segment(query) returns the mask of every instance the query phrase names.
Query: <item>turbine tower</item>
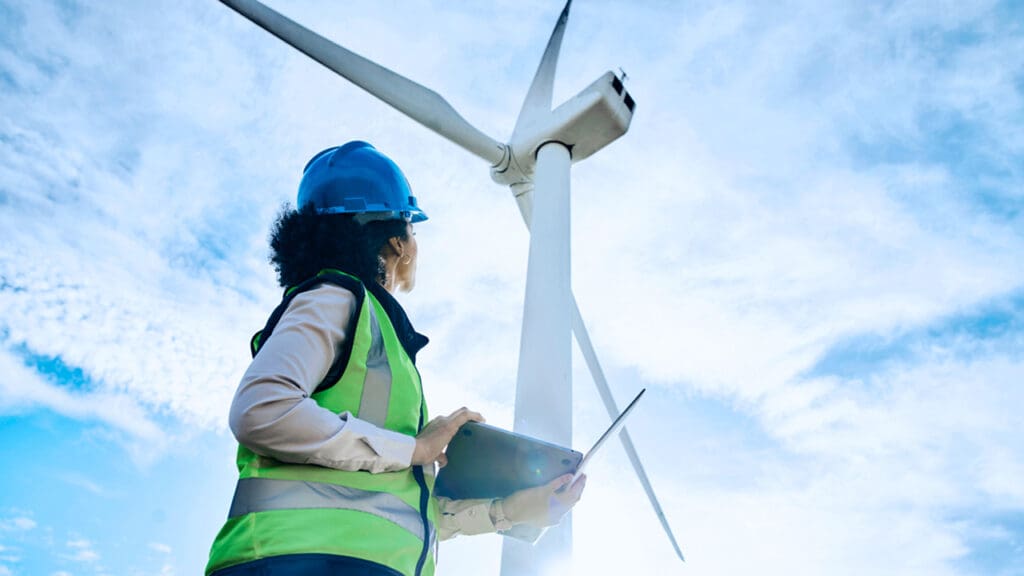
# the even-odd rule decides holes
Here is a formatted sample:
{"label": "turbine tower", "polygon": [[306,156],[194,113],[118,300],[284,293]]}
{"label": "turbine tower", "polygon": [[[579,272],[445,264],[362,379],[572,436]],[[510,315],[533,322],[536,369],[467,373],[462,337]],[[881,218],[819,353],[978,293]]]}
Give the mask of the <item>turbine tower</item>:
{"label": "turbine tower", "polygon": [[[573,332],[611,419],[619,413],[595,353],[570,287],[570,165],[586,158],[627,132],[636,105],[618,76],[608,71],[577,95],[552,110],[552,89],[559,51],[572,0],[567,1],[554,28],[507,145],[499,142],[472,126],[437,93],[336,44],[254,0],[221,0],[224,4],[318,62],[423,125],[489,163],[494,181],[509,186],[531,233],[515,406],[515,431],[565,446],[572,446],[571,343]],[[502,576],[530,576],[549,573],[568,559],[571,552],[571,518],[566,518],[562,524],[549,530],[535,546],[509,538],[503,542]],[[680,560],[683,556],[625,428],[619,437],[661,524]]]}

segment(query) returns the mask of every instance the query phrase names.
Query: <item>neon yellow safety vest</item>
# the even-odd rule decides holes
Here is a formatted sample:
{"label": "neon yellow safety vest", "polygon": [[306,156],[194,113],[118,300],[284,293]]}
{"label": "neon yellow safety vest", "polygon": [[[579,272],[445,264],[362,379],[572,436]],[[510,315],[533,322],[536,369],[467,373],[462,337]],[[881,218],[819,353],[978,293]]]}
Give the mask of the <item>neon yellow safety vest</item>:
{"label": "neon yellow safety vest", "polygon": [[[240,444],[237,459],[240,476],[228,519],[213,543],[206,573],[262,558],[294,554],[329,554],[356,558],[381,564],[408,576],[431,576],[435,570],[433,552],[436,536],[437,507],[432,495],[434,481],[433,470],[417,466],[395,472],[344,471],[312,465],[287,464],[255,453]],[[327,281],[344,286],[362,297],[349,360],[336,383],[310,396],[321,406],[339,414],[346,411],[378,426],[414,437],[428,420],[419,375],[380,302],[351,276],[327,269],[310,280],[286,292],[286,298],[267,326],[271,330],[293,296]],[[252,340],[255,352],[270,333],[266,329]]]}

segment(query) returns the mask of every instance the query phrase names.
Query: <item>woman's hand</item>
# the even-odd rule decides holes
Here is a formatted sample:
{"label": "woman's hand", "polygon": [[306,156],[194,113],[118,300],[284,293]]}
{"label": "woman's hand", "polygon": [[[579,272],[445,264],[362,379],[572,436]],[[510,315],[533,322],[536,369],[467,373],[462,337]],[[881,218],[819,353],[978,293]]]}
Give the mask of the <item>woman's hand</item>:
{"label": "woman's hand", "polygon": [[447,464],[447,458],[443,451],[462,425],[469,421],[484,422],[484,418],[478,413],[463,407],[448,416],[440,416],[431,420],[416,437],[416,444],[412,458],[411,465],[428,465],[436,461],[442,467]]}
{"label": "woman's hand", "polygon": [[561,519],[579,500],[586,483],[586,476],[582,474],[572,484],[573,474],[566,474],[544,485],[518,491],[504,499],[502,506],[505,517],[514,524],[526,523],[539,527],[557,525]]}

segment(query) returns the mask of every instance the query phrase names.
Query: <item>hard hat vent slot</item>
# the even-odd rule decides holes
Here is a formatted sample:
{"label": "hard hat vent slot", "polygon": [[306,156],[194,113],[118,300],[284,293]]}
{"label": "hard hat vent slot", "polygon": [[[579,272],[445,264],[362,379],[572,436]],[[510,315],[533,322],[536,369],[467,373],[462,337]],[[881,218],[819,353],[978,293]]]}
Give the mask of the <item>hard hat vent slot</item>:
{"label": "hard hat vent slot", "polygon": [[346,212],[361,212],[366,211],[367,207],[365,199],[361,198],[345,198],[343,202]]}

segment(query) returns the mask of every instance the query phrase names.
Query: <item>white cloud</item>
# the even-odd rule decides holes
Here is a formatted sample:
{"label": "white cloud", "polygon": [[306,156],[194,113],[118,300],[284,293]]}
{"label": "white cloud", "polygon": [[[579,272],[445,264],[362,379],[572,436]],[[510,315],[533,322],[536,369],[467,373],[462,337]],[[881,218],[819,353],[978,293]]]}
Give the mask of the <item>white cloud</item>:
{"label": "white cloud", "polygon": [[81,474],[69,472],[61,475],[61,479],[73,486],[82,488],[95,495],[100,496],[109,496],[108,491],[103,486],[86,476]]}
{"label": "white cloud", "polygon": [[[33,30],[46,29],[63,40],[48,48],[67,57],[56,70],[67,82],[47,85],[37,102],[10,94],[3,105],[30,108],[17,123],[5,119],[8,159],[4,172],[19,181],[5,188],[17,210],[4,210],[0,217],[9,236],[0,264],[5,289],[0,295],[7,346],[24,346],[37,355],[58,357],[98,383],[100,396],[128,394],[147,409],[167,410],[186,421],[208,426],[220,425],[235,380],[244,365],[246,335],[264,314],[250,303],[253,294],[273,294],[264,284],[241,285],[237,271],[247,257],[258,265],[259,254],[232,259],[226,275],[216,279],[216,261],[205,263],[192,260],[211,256],[209,242],[248,242],[247,235],[236,240],[215,214],[224,212],[251,213],[248,201],[236,209],[218,190],[222,170],[200,155],[188,159],[187,147],[169,146],[147,131],[179,114],[195,114],[180,108],[183,86],[200,84],[153,84],[168,71],[137,75],[144,65],[121,68],[126,62],[96,53],[111,50],[140,57],[147,52],[92,43],[88,35],[57,32],[69,24],[49,6],[23,6]],[[96,32],[134,15],[83,10],[75,16],[81,29]],[[59,103],[74,98],[106,98],[107,83],[126,97],[117,111],[93,101],[89,115]],[[142,30],[126,24],[114,42],[138,43],[131,30]],[[32,63],[37,45],[26,41],[19,58]],[[226,111],[204,106],[224,124]],[[269,202],[263,211],[261,229],[274,206]],[[211,285],[211,281],[236,286],[243,291]],[[152,117],[154,97],[163,111]],[[263,237],[264,231],[253,226],[252,238]],[[28,77],[17,80],[31,84],[45,79]],[[158,203],[151,202],[162,191],[171,191]],[[56,122],[63,126],[57,134],[48,130]],[[239,50],[229,43],[221,43],[228,52]],[[34,160],[45,157],[55,160],[45,165]],[[106,62],[98,73],[90,67]],[[145,354],[134,347],[145,343]]]}
{"label": "white cloud", "polygon": [[[23,559],[18,555],[19,549],[5,546],[0,543],[0,563],[6,563],[17,564]],[[0,527],[0,531],[5,528]]]}
{"label": "white cloud", "polygon": [[[1017,479],[1024,462],[1024,442],[1016,432],[1022,390],[1007,383],[1022,381],[1024,368],[1016,354],[1019,339],[998,351],[975,357],[958,357],[938,348],[921,352],[926,356],[911,363],[898,362],[864,382],[841,380],[808,383],[818,386],[763,415],[750,414],[768,424],[753,437],[729,442],[727,430],[708,437],[694,437],[691,411],[648,407],[662,416],[656,437],[676,439],[658,446],[649,436],[634,436],[668,516],[688,558],[688,568],[703,574],[758,573],[777,574],[851,574],[869,571],[885,574],[963,574],[977,539],[1003,539],[1017,527],[991,518],[1000,510],[1012,516],[1024,508]],[[578,573],[653,569],[673,564],[671,550],[634,479],[620,450],[615,447],[596,465],[575,522]],[[597,552],[613,545],[650,553],[622,558],[602,556]],[[983,558],[989,574],[1013,558],[990,554]],[[765,448],[772,436],[781,436],[781,446]],[[655,434],[645,423],[634,423],[641,433]],[[607,529],[623,520],[629,528]]]}
{"label": "white cloud", "polygon": [[0,349],[0,370],[5,375],[0,380],[0,407],[6,411],[22,409],[28,407],[41,406],[75,418],[95,418],[144,439],[157,440],[161,433],[134,399],[124,394],[97,394],[73,393],[61,387],[48,382],[37,373],[26,366],[8,351]]}
{"label": "white cloud", "polygon": [[33,519],[22,516],[12,517],[0,520],[0,530],[6,531],[19,532],[28,531],[33,529],[38,525]]}
{"label": "white cloud", "polygon": [[155,542],[151,542],[149,545],[150,548],[155,551],[164,554],[172,554],[172,548],[168,545],[163,543]]}
{"label": "white cloud", "polygon": [[94,543],[86,539],[78,538],[67,541],[66,545],[70,552],[65,556],[70,560],[87,563],[94,563],[100,560],[100,555],[94,548]]}

